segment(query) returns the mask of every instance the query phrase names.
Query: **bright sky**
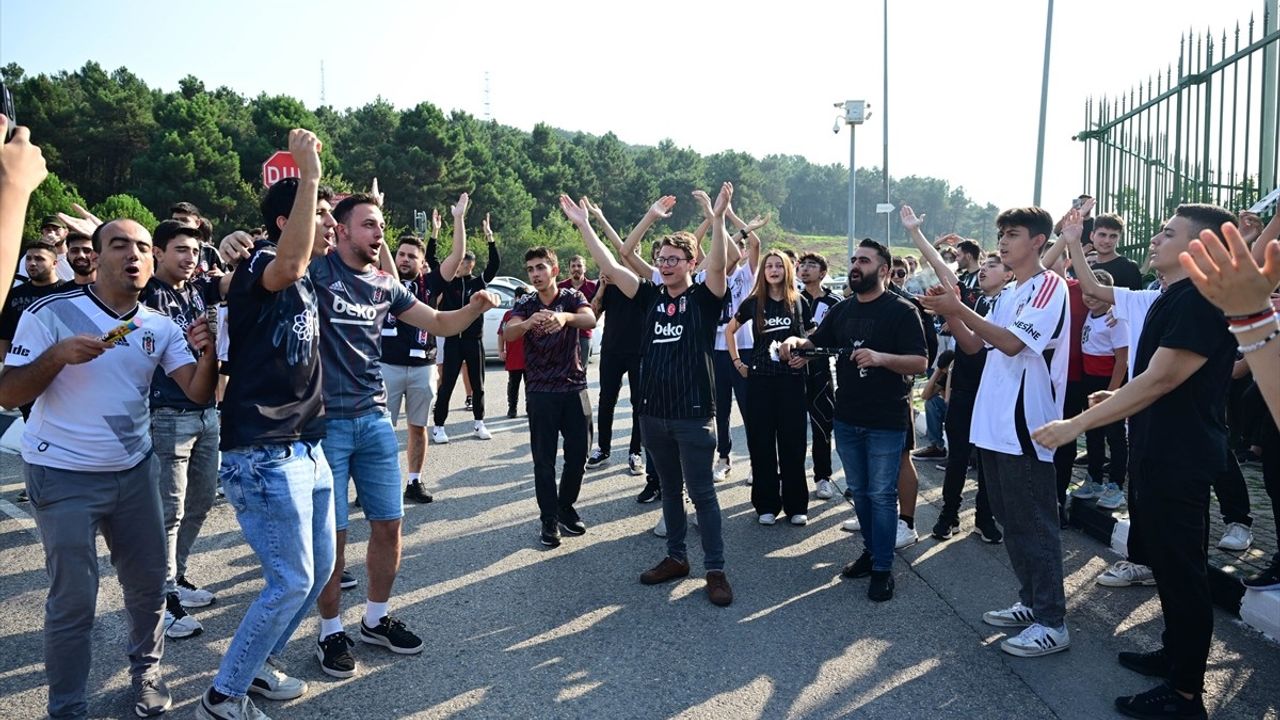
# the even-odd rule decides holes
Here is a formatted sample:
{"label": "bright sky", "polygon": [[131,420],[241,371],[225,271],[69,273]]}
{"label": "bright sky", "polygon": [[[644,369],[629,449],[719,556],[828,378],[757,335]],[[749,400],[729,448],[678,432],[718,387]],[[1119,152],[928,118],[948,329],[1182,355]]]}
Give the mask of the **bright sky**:
{"label": "bright sky", "polygon": [[[881,0],[738,2],[521,2],[251,1],[193,2],[0,0],[0,63],[17,62],[31,74],[75,69],[92,59],[109,69],[126,66],[153,87],[174,90],[180,77],[195,74],[211,89],[224,84],[246,95],[285,93],[319,105],[323,60],[325,101],[338,108],[362,105],[380,95],[401,108],[425,101],[484,117],[486,71],[492,118],[526,130],[539,122],[600,135],[610,130],[631,144],[653,144],[666,137],[707,154],[730,148],[762,157],[770,153],[800,154],[817,163],[848,163],[848,130],[833,135],[834,101],[866,99],[873,117],[858,131],[857,163],[864,168],[881,164],[885,109],[882,81],[883,20]],[[975,200],[1008,206],[1031,203],[1046,10],[1046,0],[889,0],[889,166],[893,176],[932,175],[964,187]],[[1081,191],[1083,148],[1070,137],[1083,128],[1085,97],[1123,92],[1176,59],[1180,34],[1192,27],[1218,34],[1257,13],[1259,32],[1264,0],[1058,0],[1055,9],[1043,202],[1056,213]]]}

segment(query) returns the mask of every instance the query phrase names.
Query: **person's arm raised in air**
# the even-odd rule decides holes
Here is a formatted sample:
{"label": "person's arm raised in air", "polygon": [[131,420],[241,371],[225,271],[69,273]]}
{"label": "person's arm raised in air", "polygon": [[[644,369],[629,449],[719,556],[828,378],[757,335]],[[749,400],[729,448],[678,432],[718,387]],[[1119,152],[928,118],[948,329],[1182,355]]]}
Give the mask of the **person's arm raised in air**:
{"label": "person's arm raised in air", "polygon": [[[753,272],[757,271],[761,253],[761,240],[756,232],[766,226],[770,222],[771,215],[756,216],[749,222],[743,222],[730,207],[726,214],[730,220],[738,229],[740,234],[744,229],[747,233],[747,242],[748,262]],[[730,243],[726,248],[726,259],[727,267],[731,268],[736,267],[737,260],[734,255],[741,256],[736,243]]]}
{"label": "person's arm raised in air", "polygon": [[[1087,263],[1081,240],[1083,230],[1084,208],[1072,210],[1064,217],[1062,231],[1057,244],[1066,243],[1071,264],[1083,294],[1096,298],[1110,304],[1115,304],[1114,287],[1101,285],[1096,279],[1093,269]],[[1087,200],[1086,204],[1092,203],[1092,200]]]}
{"label": "person's arm raised in air", "polygon": [[264,289],[270,292],[278,292],[292,285],[305,275],[311,259],[315,237],[315,220],[318,204],[318,194],[321,175],[321,163],[320,159],[321,143],[314,133],[303,129],[290,130],[288,143],[291,155],[300,172],[297,191],[288,219],[281,233],[275,256],[263,270],[261,282]]}
{"label": "person's arm raised in air", "polygon": [[733,184],[726,181],[722,185],[712,209],[711,229],[712,241],[706,264],[705,286],[717,297],[724,297],[727,288],[726,265],[726,251],[727,235],[724,223],[726,211],[731,203],[733,194]]}
{"label": "person's arm raised in air", "polygon": [[[1229,317],[1240,318],[1231,329],[1275,423],[1280,426],[1280,337],[1274,335],[1280,331],[1280,314],[1272,294],[1280,283],[1280,240],[1271,239],[1263,247],[1264,263],[1257,263],[1239,232],[1229,223],[1221,228],[1227,239],[1226,248],[1211,230],[1203,230],[1199,241],[1192,240],[1187,251],[1179,255],[1179,260],[1200,292]],[[1264,323],[1269,311],[1272,323]]]}
{"label": "person's arm raised in air", "polygon": [[459,197],[457,203],[450,208],[453,219],[453,246],[450,254],[440,265],[439,269],[441,280],[446,283],[454,280],[466,250],[465,214],[469,203],[469,197],[467,193],[462,193]]}
{"label": "person's arm raised in air", "polygon": [[[45,160],[39,147],[30,143],[29,129],[18,125],[10,142],[0,145],[0,305],[4,302],[13,283],[15,270],[22,252],[23,228],[30,196],[48,174]],[[0,140],[5,136],[12,121],[0,114]]]}
{"label": "person's arm raised in air", "polygon": [[488,254],[486,266],[482,272],[481,277],[486,284],[492,282],[499,272],[500,266],[500,257],[497,245],[490,224],[490,215],[486,213],[482,226],[486,241]]}
{"label": "person's arm raised in air", "polygon": [[[1071,220],[1070,212],[1058,221],[1056,228],[1059,235],[1059,241],[1055,241],[1042,255],[1041,264],[1048,269],[1055,264],[1064,252],[1071,250],[1067,243],[1061,242],[1061,235],[1065,230]],[[1086,200],[1077,211],[1081,216],[1081,220],[1091,212],[1097,202],[1091,198]],[[1072,268],[1076,268],[1073,263]],[[1080,274],[1077,269],[1076,274]],[[1083,244],[1083,238],[1080,243]]]}
{"label": "person's arm raised in air", "polygon": [[648,278],[652,278],[656,269],[646,261],[638,250],[638,246],[654,223],[661,219],[669,218],[677,200],[674,196],[668,195],[661,197],[651,205],[641,220],[632,230],[622,244],[618,257],[632,270],[639,275]]}
{"label": "person's arm raised in air", "polygon": [[588,201],[585,197],[578,203],[574,203],[567,195],[561,194],[560,199],[560,206],[567,219],[576,226],[584,240],[587,249],[602,273],[608,275],[612,283],[629,298],[634,298],[639,288],[639,279],[635,273],[618,263],[599,238],[591,227],[587,207]]}
{"label": "person's arm raised in air", "polygon": [[926,216],[917,216],[911,206],[904,204],[900,209],[900,220],[925,262],[929,264],[945,288],[957,287],[959,282],[954,272],[942,258],[938,251],[928,240],[921,229]]}
{"label": "person's arm raised in air", "polygon": [[438,273],[441,266],[440,260],[438,258],[438,239],[442,224],[441,218],[438,209],[432,209],[431,230],[429,238],[426,242],[424,254],[426,263],[432,273]]}

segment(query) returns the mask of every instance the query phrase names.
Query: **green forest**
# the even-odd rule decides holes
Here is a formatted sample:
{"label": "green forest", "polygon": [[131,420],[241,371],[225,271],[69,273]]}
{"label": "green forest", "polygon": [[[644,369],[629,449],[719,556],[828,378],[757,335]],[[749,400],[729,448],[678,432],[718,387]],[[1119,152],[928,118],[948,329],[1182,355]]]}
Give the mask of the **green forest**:
{"label": "green forest", "polygon": [[[375,176],[386,195],[387,221],[391,238],[412,227],[414,210],[444,209],[462,191],[470,192],[474,209],[467,221],[474,232],[479,230],[479,213],[488,212],[506,258],[530,245],[545,244],[563,252],[581,252],[581,241],[553,202],[561,192],[592,197],[623,233],[657,197],[669,193],[679,198],[673,215],[658,230],[686,229],[696,224],[689,194],[695,187],[711,190],[725,179],[736,184],[735,208],[743,218],[770,212],[774,220],[762,234],[768,242],[797,246],[813,244],[812,236],[844,236],[846,228],[848,176],[845,165],[816,165],[799,156],[770,155],[761,159],[733,150],[705,156],[666,139],[656,146],[629,145],[610,132],[600,137],[539,124],[530,132],[456,111],[447,114],[428,101],[400,110],[381,98],[354,109],[310,108],[294,97],[262,94],[252,99],[224,86],[210,91],[197,77],[185,77],[175,92],[152,88],[124,67],[110,72],[92,61],[77,71],[29,76],[15,63],[0,69],[5,82],[13,90],[17,114],[47,158],[51,175],[32,199],[28,223],[30,231],[41,216],[80,202],[101,217],[131,217],[152,225],[177,200],[193,201],[214,224],[216,235],[260,224],[261,163],[284,144],[289,129],[300,126],[315,131],[323,142],[324,182],[342,193],[366,188]],[[928,214],[931,233],[955,232],[990,244],[997,207],[977,203],[943,179],[913,176],[891,179],[890,197]],[[875,215],[875,204],[883,199],[881,169],[859,168],[857,220],[860,235],[885,240],[885,215]],[[894,219],[891,242],[900,247],[909,243]]]}

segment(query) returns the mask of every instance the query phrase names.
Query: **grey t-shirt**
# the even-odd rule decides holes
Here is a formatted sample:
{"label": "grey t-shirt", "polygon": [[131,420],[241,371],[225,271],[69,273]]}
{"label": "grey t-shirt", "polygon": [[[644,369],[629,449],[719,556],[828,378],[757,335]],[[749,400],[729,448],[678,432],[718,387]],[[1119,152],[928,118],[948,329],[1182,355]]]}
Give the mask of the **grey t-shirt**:
{"label": "grey t-shirt", "polygon": [[320,349],[325,409],[329,418],[354,418],[386,407],[386,395],[381,373],[381,328],[388,313],[399,315],[413,306],[416,300],[395,276],[376,269],[357,271],[347,266],[334,251],[310,262],[309,273],[317,294],[320,318]]}

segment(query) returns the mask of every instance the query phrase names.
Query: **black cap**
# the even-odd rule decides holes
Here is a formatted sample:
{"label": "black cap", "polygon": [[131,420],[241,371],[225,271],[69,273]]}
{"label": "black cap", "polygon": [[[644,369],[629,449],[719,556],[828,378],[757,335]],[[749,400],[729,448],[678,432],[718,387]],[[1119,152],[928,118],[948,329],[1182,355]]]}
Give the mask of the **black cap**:
{"label": "black cap", "polygon": [[43,228],[51,226],[57,227],[62,229],[66,229],[66,224],[56,215],[48,215],[43,218],[40,227]]}

